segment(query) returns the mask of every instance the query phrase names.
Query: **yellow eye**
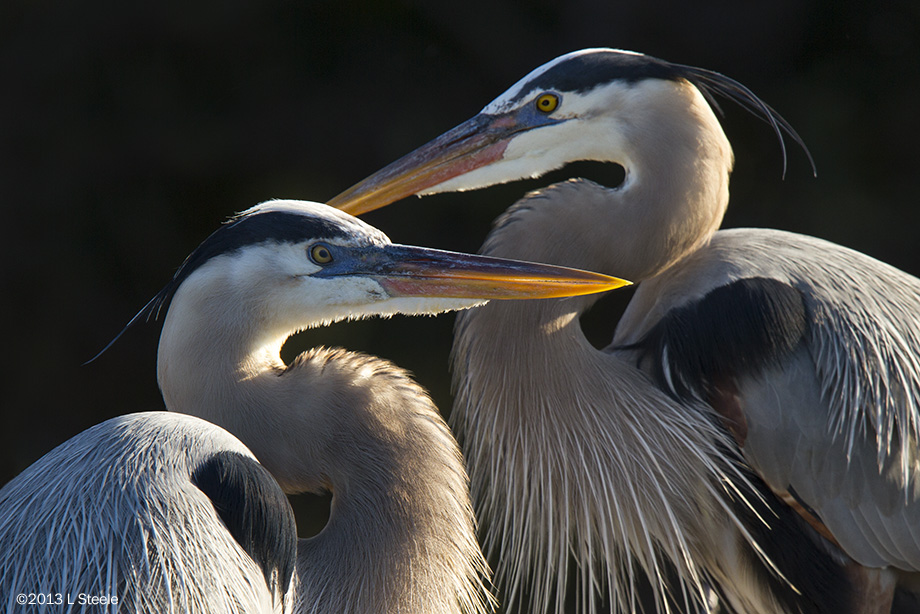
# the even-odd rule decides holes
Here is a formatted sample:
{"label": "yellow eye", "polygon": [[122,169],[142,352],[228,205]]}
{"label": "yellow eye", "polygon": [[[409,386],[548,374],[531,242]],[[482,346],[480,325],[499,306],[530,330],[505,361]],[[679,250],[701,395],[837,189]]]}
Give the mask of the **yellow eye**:
{"label": "yellow eye", "polygon": [[322,265],[329,263],[334,259],[330,250],[325,244],[316,244],[310,248],[309,253],[311,259],[314,263]]}
{"label": "yellow eye", "polygon": [[545,93],[536,98],[536,106],[539,111],[545,113],[551,113],[558,107],[559,99],[557,95],[550,93]]}

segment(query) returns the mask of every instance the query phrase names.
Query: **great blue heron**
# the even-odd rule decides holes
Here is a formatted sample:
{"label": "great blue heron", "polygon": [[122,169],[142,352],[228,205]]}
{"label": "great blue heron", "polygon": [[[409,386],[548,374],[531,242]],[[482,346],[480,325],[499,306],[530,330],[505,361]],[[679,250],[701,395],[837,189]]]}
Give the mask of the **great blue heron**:
{"label": "great blue heron", "polygon": [[[483,580],[487,569],[477,543],[466,475],[455,441],[426,393],[406,373],[384,360],[335,349],[313,348],[285,366],[278,354],[292,332],[342,319],[399,313],[430,314],[476,306],[488,299],[548,297],[609,289],[621,282],[605,276],[573,270],[396,245],[381,232],[337,210],[310,202],[272,201],[249,210],[215,232],[189,256],[170,282],[128,325],[167,310],[158,350],[158,379],[168,409],[198,418],[166,413],[129,416],[108,421],[61,445],[0,490],[0,593],[5,611],[33,611],[32,602],[21,608],[18,595],[61,602],[47,611],[65,611],[80,595],[119,599],[122,610],[150,612],[269,612],[283,600],[296,563],[296,612],[483,612],[491,603]],[[287,501],[265,469],[290,493],[332,491],[333,497],[329,522],[317,536],[297,542]]]}
{"label": "great blue heron", "polygon": [[646,570],[662,604],[666,560],[682,578],[676,598],[698,608],[715,591],[738,612],[888,612],[894,603],[917,608],[910,593],[920,588],[920,482],[917,403],[920,398],[920,280],[860,253],[817,239],[774,230],[717,230],[726,208],[733,151],[712,109],[715,94],[733,99],[801,144],[793,129],[745,86],[720,74],[624,51],[592,48],[559,57],[530,73],[471,119],[336,197],[331,203],[357,215],[411,194],[467,190],[541,174],[575,160],[616,162],[626,170],[623,185],[607,187],[585,180],[570,180],[530,194],[500,217],[482,252],[611,272],[641,282],[607,349],[599,352],[586,341],[578,319],[597,299],[588,297],[514,305],[493,305],[458,317],[453,358],[457,396],[452,418],[469,464],[476,510],[487,527],[485,544],[496,556],[496,579],[506,601],[519,601],[525,591],[533,592],[533,611],[562,610],[571,554],[583,576],[575,597],[584,604],[600,593],[625,610],[635,606],[634,566]]}

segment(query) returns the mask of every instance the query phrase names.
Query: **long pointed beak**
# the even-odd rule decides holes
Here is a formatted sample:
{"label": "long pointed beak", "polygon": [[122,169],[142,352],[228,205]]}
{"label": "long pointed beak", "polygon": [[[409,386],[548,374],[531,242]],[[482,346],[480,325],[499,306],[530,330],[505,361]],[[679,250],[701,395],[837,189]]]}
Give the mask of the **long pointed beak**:
{"label": "long pointed beak", "polygon": [[631,282],[605,275],[576,269],[402,245],[391,245],[364,255],[356,273],[375,277],[391,296],[400,296],[487,299],[517,299],[567,297],[602,292],[627,285]]}
{"label": "long pointed beak", "polygon": [[333,198],[327,204],[356,216],[390,204],[410,195],[423,193],[427,189],[500,159],[511,137],[524,129],[511,115],[493,115],[479,114],[394,162]]}

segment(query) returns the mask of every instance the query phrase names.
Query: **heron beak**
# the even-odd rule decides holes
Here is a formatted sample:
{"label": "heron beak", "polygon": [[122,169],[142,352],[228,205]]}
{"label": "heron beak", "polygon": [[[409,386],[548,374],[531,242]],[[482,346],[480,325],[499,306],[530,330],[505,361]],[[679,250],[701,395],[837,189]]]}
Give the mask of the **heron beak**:
{"label": "heron beak", "polygon": [[630,282],[605,275],[576,269],[482,256],[400,245],[392,245],[365,259],[363,269],[377,280],[391,296],[414,296],[481,299],[518,299],[567,297],[602,292],[630,284]]}
{"label": "heron beak", "polygon": [[501,159],[511,136],[529,128],[522,125],[511,115],[495,115],[479,114],[389,165],[330,200],[327,204],[356,216],[385,206],[411,195],[422,193],[427,189]]}

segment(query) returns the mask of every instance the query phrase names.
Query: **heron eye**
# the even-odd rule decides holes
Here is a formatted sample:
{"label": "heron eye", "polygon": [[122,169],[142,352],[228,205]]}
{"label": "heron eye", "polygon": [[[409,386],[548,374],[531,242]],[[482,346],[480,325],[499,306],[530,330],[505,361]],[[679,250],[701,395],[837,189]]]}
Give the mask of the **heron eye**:
{"label": "heron eye", "polygon": [[539,111],[547,114],[553,112],[558,106],[559,102],[559,98],[557,95],[550,93],[545,93],[536,98],[536,106]]}
{"label": "heron eye", "polygon": [[331,251],[325,244],[316,244],[309,249],[309,254],[312,261],[317,264],[322,265],[330,263],[333,259]]}

